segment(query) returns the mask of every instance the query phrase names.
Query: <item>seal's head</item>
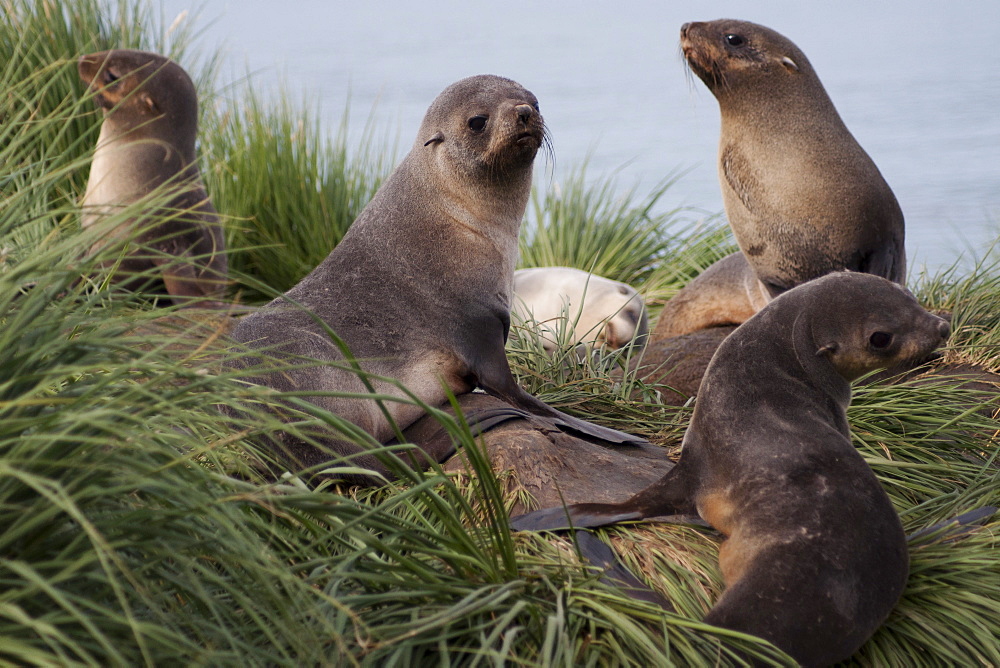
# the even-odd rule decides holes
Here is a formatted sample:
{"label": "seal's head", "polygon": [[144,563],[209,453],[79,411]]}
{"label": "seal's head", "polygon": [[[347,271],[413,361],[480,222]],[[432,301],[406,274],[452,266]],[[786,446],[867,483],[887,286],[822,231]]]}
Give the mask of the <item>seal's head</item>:
{"label": "seal's head", "polygon": [[760,89],[762,79],[767,81],[766,89],[770,90],[785,83],[800,86],[803,79],[817,79],[811,65],[803,52],[792,42],[772,29],[753,23],[730,19],[721,19],[716,21],[685,23],[681,29],[681,48],[685,59],[690,68],[717,97],[733,92]]}
{"label": "seal's head", "polygon": [[95,102],[105,112],[105,120],[122,130],[168,128],[170,136],[189,136],[193,145],[197,121],[197,93],[193,83],[184,69],[172,61],[158,54],[134,50],[111,50],[81,56],[78,62],[79,75],[94,95]]}
{"label": "seal's head", "polygon": [[479,75],[460,80],[447,88],[432,103],[423,120],[413,151],[423,153],[448,171],[475,182],[504,180],[509,177],[523,175],[526,168],[530,179],[530,168],[538,150],[546,141],[546,133],[537,98],[530,92],[514,81],[494,75]]}
{"label": "seal's head", "polygon": [[816,358],[828,360],[839,375],[850,381],[874,370],[921,362],[929,357],[950,335],[950,326],[947,321],[925,310],[908,290],[888,280],[868,274],[852,272],[836,272],[809,282],[782,295],[779,299],[799,293],[804,308],[796,320],[796,328],[806,325],[808,346]]}

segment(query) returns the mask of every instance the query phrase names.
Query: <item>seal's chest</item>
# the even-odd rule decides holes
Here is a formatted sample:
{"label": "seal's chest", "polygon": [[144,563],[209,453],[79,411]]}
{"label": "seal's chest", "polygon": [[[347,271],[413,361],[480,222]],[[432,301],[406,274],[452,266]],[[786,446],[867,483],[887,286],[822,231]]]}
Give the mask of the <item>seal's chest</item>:
{"label": "seal's chest", "polygon": [[100,143],[94,154],[83,204],[92,206],[99,205],[125,204],[135,200],[145,192],[145,181],[142,177],[141,162],[136,154],[138,149],[133,145],[121,141]]}

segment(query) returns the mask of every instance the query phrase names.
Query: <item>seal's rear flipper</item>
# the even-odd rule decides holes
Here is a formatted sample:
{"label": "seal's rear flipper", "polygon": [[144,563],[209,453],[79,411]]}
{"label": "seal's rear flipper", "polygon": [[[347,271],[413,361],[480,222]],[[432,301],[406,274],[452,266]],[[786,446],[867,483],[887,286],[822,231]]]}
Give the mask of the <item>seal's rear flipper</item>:
{"label": "seal's rear flipper", "polygon": [[642,519],[642,514],[636,510],[629,510],[621,504],[574,504],[567,506],[559,506],[535,511],[511,519],[511,527],[516,530],[531,530],[535,531],[577,528],[593,528],[612,524],[623,521]]}
{"label": "seal's rear flipper", "polygon": [[620,562],[615,552],[606,544],[589,532],[581,531],[575,533],[575,539],[580,555],[586,559],[593,566],[604,571],[600,580],[610,586],[622,589],[626,595],[632,598],[649,602],[659,606],[670,612],[675,612],[674,608],[669,601],[642,581]]}
{"label": "seal's rear flipper", "polygon": [[906,540],[911,541],[944,530],[943,535],[938,540],[953,540],[973,530],[970,525],[982,524],[997,512],[998,508],[994,506],[985,506],[974,510],[968,511],[950,519],[937,523],[929,527],[916,531],[908,536]]}

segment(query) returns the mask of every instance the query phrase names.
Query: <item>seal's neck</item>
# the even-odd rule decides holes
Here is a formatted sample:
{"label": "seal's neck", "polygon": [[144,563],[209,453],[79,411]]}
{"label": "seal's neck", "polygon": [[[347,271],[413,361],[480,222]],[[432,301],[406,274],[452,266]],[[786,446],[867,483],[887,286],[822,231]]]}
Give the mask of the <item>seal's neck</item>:
{"label": "seal's neck", "polygon": [[[850,400],[850,386],[833,368],[827,358],[816,355],[817,350],[808,327],[808,318],[790,311],[794,304],[778,304],[776,300],[737,329],[723,342],[713,358],[703,380],[693,419],[712,421],[711,414],[739,407],[754,415],[767,414],[779,424],[783,422],[796,423],[813,420],[818,424],[833,424],[843,434],[848,434],[845,412]],[[792,320],[793,326],[784,325]]]}
{"label": "seal's neck", "polygon": [[847,129],[819,79],[813,75],[805,79],[757,87],[741,87],[727,91],[718,91],[723,133],[736,132],[745,137],[749,135],[765,137],[770,141],[792,132],[804,139],[814,135],[827,136],[846,133]]}

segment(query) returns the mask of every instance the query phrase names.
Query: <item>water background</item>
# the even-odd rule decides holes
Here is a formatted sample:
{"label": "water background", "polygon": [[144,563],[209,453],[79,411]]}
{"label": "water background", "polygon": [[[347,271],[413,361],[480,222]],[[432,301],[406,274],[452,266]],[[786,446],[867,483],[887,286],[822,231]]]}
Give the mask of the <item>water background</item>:
{"label": "water background", "polygon": [[787,35],[807,54],[850,130],[875,161],[898,198],[905,215],[910,277],[925,267],[932,272],[958,261],[969,268],[971,255],[980,254],[1000,235],[1000,94],[1000,1],[852,0],[824,3],[734,0],[715,2],[544,0],[536,2],[484,3],[473,0],[365,1],[162,0],[164,23],[190,9],[201,32],[196,44],[204,52],[224,51],[223,79],[240,80],[250,72],[256,90],[291,91],[296,100],[320,105],[326,129],[335,133],[350,99],[350,128],[355,142],[371,116],[379,133],[399,140],[400,156],[408,150],[427,106],[446,85],[471,74],[492,73],[513,78],[535,93],[552,134],[556,161],[549,177],[557,181],[588,158],[590,178],[615,173],[622,191],[636,185],[643,195],[670,173],[686,172],[661,201],[663,209],[689,205],[713,214],[723,210],[716,169],[719,116],[715,98],[683,65],[677,37],[682,22],[727,17],[756,21]]}

